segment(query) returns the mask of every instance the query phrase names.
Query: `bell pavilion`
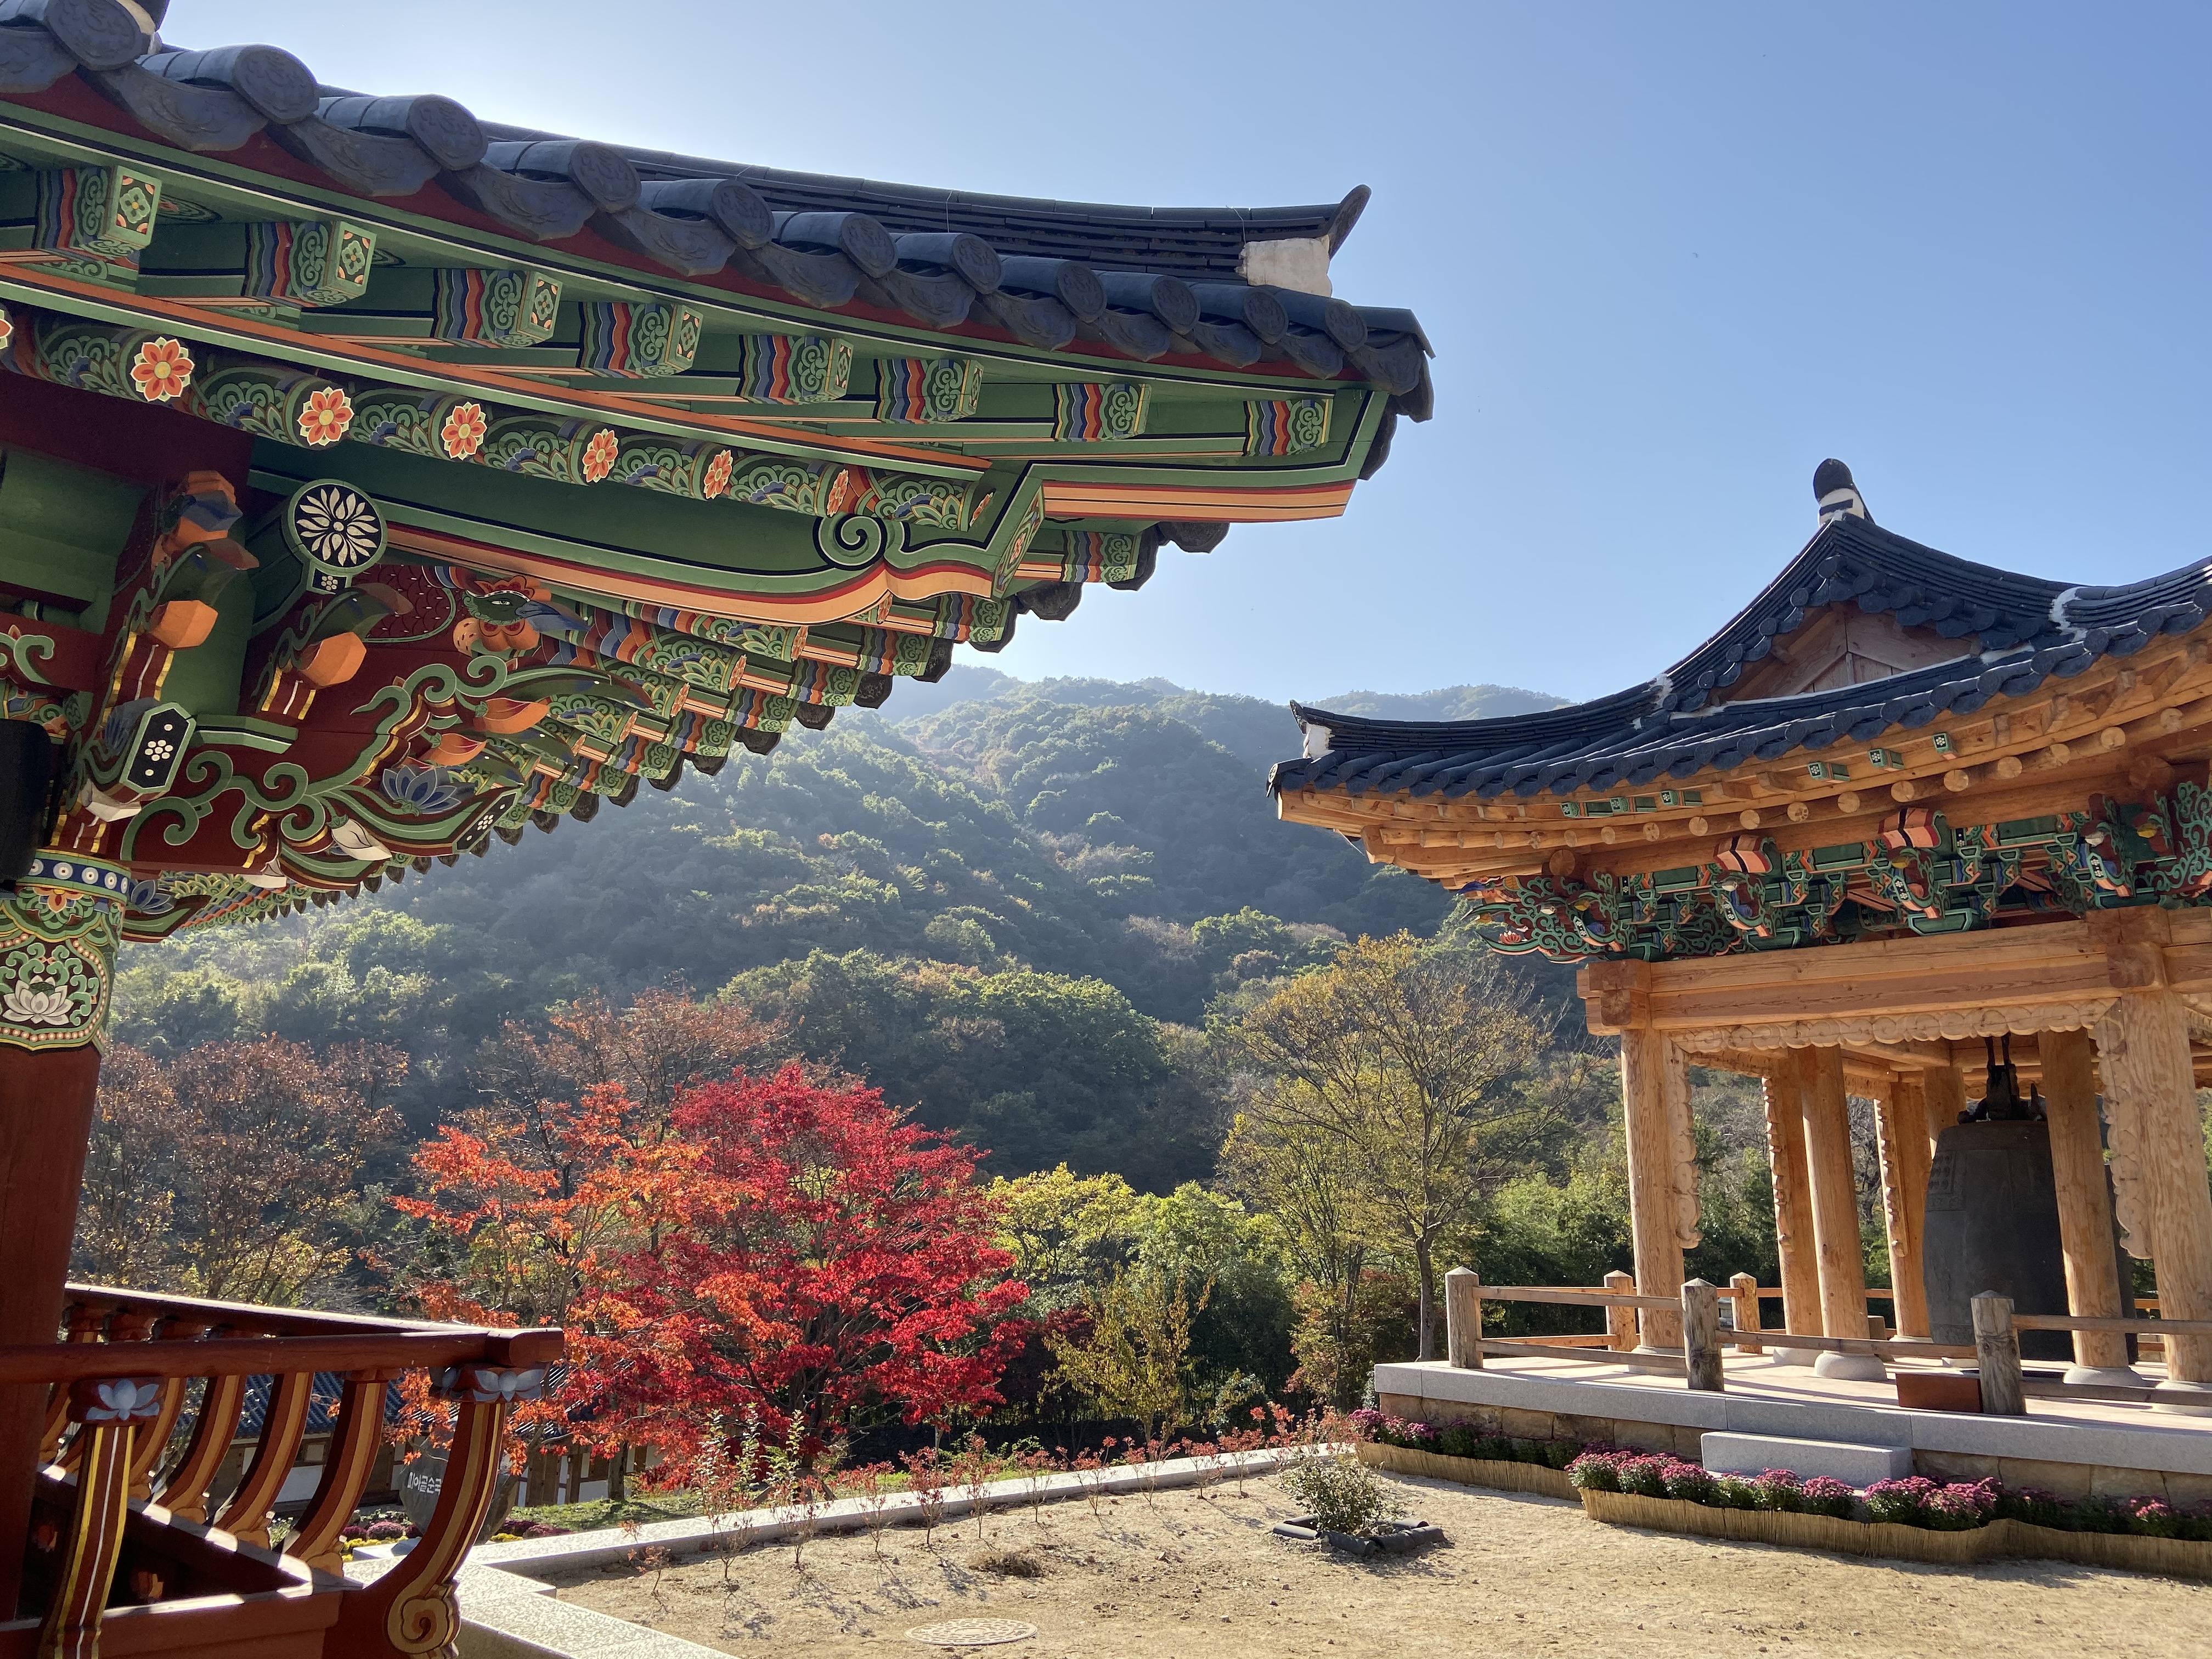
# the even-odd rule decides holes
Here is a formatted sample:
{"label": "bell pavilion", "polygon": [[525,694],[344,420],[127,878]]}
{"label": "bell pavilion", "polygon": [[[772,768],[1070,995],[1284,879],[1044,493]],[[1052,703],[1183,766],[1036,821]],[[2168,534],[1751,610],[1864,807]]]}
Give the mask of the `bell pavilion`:
{"label": "bell pavilion", "polygon": [[[286,915],[568,824],[891,696],[898,680],[942,676],[957,641],[996,650],[1020,627],[1066,618],[1094,587],[1141,588],[1165,547],[1206,553],[1235,525],[1338,515],[1431,400],[1425,341],[1412,314],[1334,295],[1329,265],[1367,204],[1364,188],[1317,206],[1209,210],[1090,206],[813,176],[481,122],[449,96],[349,90],[272,46],[178,46],[163,0],[0,0],[0,1655],[386,1656],[451,1652],[454,1571],[486,1510],[504,1409],[540,1385],[560,1332],[479,1330],[218,1304],[64,1282],[115,960],[124,944]],[[388,1381],[430,1368],[456,1421],[435,1520],[373,1584],[339,1578],[339,1538],[376,1455]],[[318,1486],[276,1552],[270,1511],[294,1464],[319,1372],[344,1387]],[[267,1377],[258,1441],[235,1484],[215,1482],[250,1377]]]}
{"label": "bell pavilion", "polygon": [[[1270,784],[1283,818],[1334,829],[1365,853],[1458,894],[1489,950],[1575,964],[1591,1032],[1619,1036],[1635,1261],[1626,1348],[1681,1352],[1684,1261],[1700,1239],[1690,1066],[1753,1076],[1765,1085],[1783,1304],[1750,1385],[1774,1410],[1729,1401],[1773,1432],[1849,1439],[1821,1410],[1866,1407],[1861,1437],[1927,1448],[1923,1473],[1972,1479],[2008,1446],[2049,1486],[2055,1469],[2128,1465],[2211,1492],[2212,1331],[2212,1206],[2197,1085],[2212,1078],[2212,564],[2105,587],[2027,576],[1955,558],[1876,524],[1846,467],[1829,460],[1816,475],[1817,530],[1794,560],[1712,638],[1647,682],[1599,700],[1506,719],[1407,724],[1298,708],[1305,754],[1275,767]],[[1974,1357],[1971,1297],[2000,1291],[2038,1331],[2021,1351],[2073,1364],[2039,1382],[2026,1424],[1905,1422],[1881,1383],[1917,1342]],[[1548,1406],[1501,1373],[1384,1365],[1378,1389],[1626,1425],[1660,1395],[1576,1365],[1538,1364]],[[1875,1103],[1891,1287],[1869,1299],[1848,1115],[1853,1096]],[[1733,1292],[1738,1363],[1753,1349],[1762,1298],[1747,1277]],[[2072,1441],[2045,1413],[2136,1434],[2124,1458],[2108,1442]],[[2137,1316],[2131,1257],[2154,1272],[2156,1322]],[[1711,1401],[1655,1421],[1722,1427]],[[1793,1382],[1772,1368],[1773,1350],[1815,1367]]]}

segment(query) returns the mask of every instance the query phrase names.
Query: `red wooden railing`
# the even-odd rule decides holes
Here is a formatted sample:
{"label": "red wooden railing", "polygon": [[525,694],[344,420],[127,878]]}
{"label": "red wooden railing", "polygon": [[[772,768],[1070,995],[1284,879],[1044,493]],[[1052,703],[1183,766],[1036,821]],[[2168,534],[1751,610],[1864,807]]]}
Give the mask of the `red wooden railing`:
{"label": "red wooden railing", "polygon": [[[212,1655],[234,1648],[261,1653],[369,1659],[437,1653],[455,1638],[453,1577],[483,1522],[493,1493],[507,1407],[534,1395],[564,1342],[558,1329],[501,1330],[264,1308],[88,1285],[70,1286],[66,1343],[0,1347],[0,1385],[47,1385],[50,1401],[26,1581],[29,1598],[44,1599],[45,1616],[0,1623],[0,1659],[92,1659],[106,1628],[112,1650]],[[453,1409],[452,1439],[436,1511],[416,1547],[371,1585],[343,1580],[339,1534],[360,1502],[384,1436],[384,1397],[391,1380],[418,1369],[433,1373],[433,1394]],[[344,1378],[337,1423],[315,1492],[278,1549],[270,1548],[271,1508],[297,1457],[317,1371]],[[248,1378],[271,1378],[262,1428],[242,1475],[210,1518],[210,1487],[236,1435]]]}

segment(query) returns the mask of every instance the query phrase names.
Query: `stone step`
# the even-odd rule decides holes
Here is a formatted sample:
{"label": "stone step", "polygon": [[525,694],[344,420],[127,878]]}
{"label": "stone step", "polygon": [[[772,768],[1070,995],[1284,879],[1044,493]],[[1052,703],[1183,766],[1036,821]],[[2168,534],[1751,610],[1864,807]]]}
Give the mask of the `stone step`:
{"label": "stone step", "polygon": [[1701,1458],[1705,1468],[1715,1474],[1755,1474],[1770,1468],[1790,1470],[1803,1477],[1828,1477],[1861,1489],[1878,1480],[1906,1478],[1913,1473],[1913,1455],[1910,1447],[1869,1444],[1735,1432],[1710,1431],[1700,1436]]}

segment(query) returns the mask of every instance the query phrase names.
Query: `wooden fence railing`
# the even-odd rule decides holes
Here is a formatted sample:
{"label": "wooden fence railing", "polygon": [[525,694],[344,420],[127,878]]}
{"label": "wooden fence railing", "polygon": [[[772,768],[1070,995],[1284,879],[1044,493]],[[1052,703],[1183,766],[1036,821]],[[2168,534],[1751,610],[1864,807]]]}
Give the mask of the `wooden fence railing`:
{"label": "wooden fence railing", "polygon": [[[564,1343],[559,1329],[501,1330],[264,1308],[90,1285],[70,1286],[65,1343],[0,1346],[0,1384],[50,1386],[39,1503],[56,1521],[35,1528],[25,1577],[48,1608],[37,1644],[40,1653],[95,1651],[103,1620],[160,1619],[167,1611],[202,1626],[210,1616],[206,1590],[227,1587],[210,1547],[223,1558],[305,1567],[283,1581],[338,1589],[342,1549],[338,1535],[359,1503],[384,1436],[386,1387],[406,1371],[431,1370],[433,1396],[451,1404],[454,1421],[438,1504],[417,1545],[373,1585],[343,1588],[322,1650],[337,1659],[441,1651],[455,1637],[453,1577],[487,1513],[500,1459],[501,1425],[509,1405],[534,1396]],[[318,1371],[343,1377],[337,1419],[316,1491],[276,1554],[270,1553],[271,1510],[298,1454]],[[270,1379],[261,1430],[238,1484],[216,1500],[210,1488],[237,1432],[247,1382],[258,1376]],[[130,1567],[118,1594],[118,1565]]]}
{"label": "wooden fence railing", "polygon": [[[1757,1304],[1770,1295],[1747,1275],[1736,1275],[1725,1293],[1735,1304],[1735,1324],[1723,1325],[1719,1315],[1723,1290],[1701,1279],[1687,1282],[1677,1298],[1635,1294],[1628,1274],[1609,1274],[1607,1289],[1485,1286],[1473,1270],[1462,1267],[1446,1273],[1447,1357],[1455,1368],[1481,1369],[1485,1355],[1575,1360],[1681,1376],[1693,1390],[1720,1392],[1726,1387],[1723,1360],[1727,1347],[1755,1353],[1767,1347],[1920,1360],[1964,1359],[1976,1361],[1985,1414],[2024,1415],[2028,1395],[2103,1400],[2148,1397],[2149,1389],[2075,1385],[2024,1377],[2017,1339],[2021,1330],[2102,1330],[2152,1336],[2212,1334],[2212,1322],[2018,1314],[2009,1298],[1986,1291],[1972,1298],[1974,1344],[1945,1344],[1918,1338],[1836,1337],[1759,1328]],[[1589,1307],[1605,1310],[1609,1330],[1604,1334],[1509,1339],[1480,1336],[1484,1301]],[[1639,1309],[1678,1312],[1685,1340],[1680,1354],[1638,1350],[1634,1316]]]}

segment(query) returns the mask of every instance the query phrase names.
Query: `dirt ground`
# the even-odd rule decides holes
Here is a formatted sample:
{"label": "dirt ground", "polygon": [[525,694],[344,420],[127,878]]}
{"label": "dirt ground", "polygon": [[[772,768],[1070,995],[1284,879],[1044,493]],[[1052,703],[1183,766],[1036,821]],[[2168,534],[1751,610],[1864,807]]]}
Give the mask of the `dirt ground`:
{"label": "dirt ground", "polygon": [[[974,1653],[1053,1659],[1221,1659],[1249,1655],[1397,1659],[1408,1653],[1612,1656],[1789,1656],[1790,1659],[1918,1659],[1931,1654],[2112,1656],[2205,1652],[2212,1640],[2212,1586],[2043,1562],[2008,1562],[1962,1570],[1861,1559],[1604,1527],[1567,1503],[1390,1476],[1414,1516],[1441,1525],[1449,1541],[1413,1557],[1353,1560],[1269,1534],[1291,1505],[1273,1481],[1133,1497],[993,1514],[979,1542],[974,1521],[938,1528],[932,1548],[917,1528],[886,1531],[880,1563],[865,1533],[812,1540],[796,1570],[787,1543],[666,1568],[623,1565],[561,1579],[562,1598],[733,1654],[829,1658],[933,1650],[903,1639],[908,1629],[959,1618],[1013,1619],[1036,1626],[1036,1638]],[[1038,1577],[1011,1576],[982,1565],[989,1552],[1034,1563]]]}

